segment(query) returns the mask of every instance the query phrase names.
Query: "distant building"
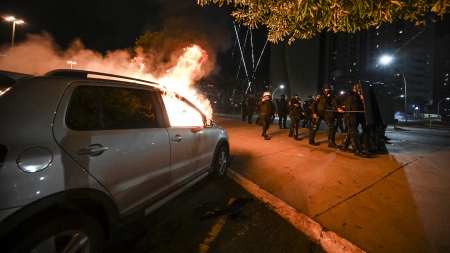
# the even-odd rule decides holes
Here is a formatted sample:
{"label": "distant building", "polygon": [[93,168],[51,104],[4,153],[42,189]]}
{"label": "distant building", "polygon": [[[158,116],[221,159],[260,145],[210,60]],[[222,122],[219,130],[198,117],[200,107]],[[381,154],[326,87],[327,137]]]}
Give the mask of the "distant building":
{"label": "distant building", "polygon": [[450,114],[450,101],[445,99],[450,97],[450,82],[449,78],[450,72],[450,33],[449,29],[450,25],[450,19],[445,22],[436,24],[436,40],[435,49],[436,53],[435,55],[436,63],[434,67],[434,107],[435,112],[437,113],[437,105],[440,101],[440,110],[442,114],[445,110],[446,115]]}
{"label": "distant building", "polygon": [[289,46],[286,41],[271,45],[270,54],[270,60],[269,83],[275,86],[285,85],[283,92],[285,94],[290,98],[290,94],[294,93],[298,93],[302,101],[306,99],[308,95],[315,95],[317,92],[317,88],[323,81],[318,79],[322,72],[320,66],[323,62],[322,57],[320,57],[320,36],[317,36],[309,40],[296,40]]}

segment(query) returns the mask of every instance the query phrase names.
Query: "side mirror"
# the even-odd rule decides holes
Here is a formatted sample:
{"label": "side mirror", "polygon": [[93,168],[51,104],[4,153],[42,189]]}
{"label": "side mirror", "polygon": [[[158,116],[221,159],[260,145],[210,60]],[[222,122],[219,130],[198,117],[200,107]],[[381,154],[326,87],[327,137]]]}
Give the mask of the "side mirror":
{"label": "side mirror", "polygon": [[205,122],[203,126],[201,128],[201,126],[193,128],[191,128],[191,132],[195,133],[200,131],[205,128],[209,128],[213,126],[214,125],[214,121],[211,119],[207,119],[209,120],[205,120]]}
{"label": "side mirror", "polygon": [[214,125],[214,121],[211,119],[207,119],[205,123],[205,127],[212,127]]}

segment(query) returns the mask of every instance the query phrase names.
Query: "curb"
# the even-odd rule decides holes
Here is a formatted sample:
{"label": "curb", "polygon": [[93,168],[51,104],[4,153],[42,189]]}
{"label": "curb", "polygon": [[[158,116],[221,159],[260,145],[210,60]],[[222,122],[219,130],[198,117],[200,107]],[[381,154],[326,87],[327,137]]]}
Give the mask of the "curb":
{"label": "curb", "polygon": [[322,247],[326,252],[339,253],[346,253],[350,252],[361,253],[366,252],[355,245],[331,231],[326,230],[318,223],[287,204],[236,172],[228,168],[227,176],[240,185],[257,198],[269,205],[269,207],[303,233],[311,240]]}
{"label": "curb", "polygon": [[399,126],[394,125],[394,130],[408,131],[411,131],[403,128],[397,127]]}

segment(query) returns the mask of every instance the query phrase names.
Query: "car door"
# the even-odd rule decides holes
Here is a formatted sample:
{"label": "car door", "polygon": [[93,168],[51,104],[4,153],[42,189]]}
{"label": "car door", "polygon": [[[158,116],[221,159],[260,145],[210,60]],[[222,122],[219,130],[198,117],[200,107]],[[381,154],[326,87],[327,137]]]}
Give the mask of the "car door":
{"label": "car door", "polygon": [[171,141],[171,186],[178,184],[203,171],[211,165],[215,146],[211,140],[215,138],[210,134],[210,128],[203,128],[202,115],[194,108],[183,101],[172,101],[177,98],[166,98],[164,100],[171,127],[167,128]]}
{"label": "car door", "polygon": [[112,83],[82,82],[75,82],[68,86],[55,117],[54,130],[55,138],[61,147],[90,174],[103,185],[115,200],[121,213],[130,211],[146,203],[153,197],[168,189],[170,181],[170,144],[168,132],[159,121],[162,119],[160,107],[157,103],[156,94],[149,88],[124,88]]}
{"label": "car door", "polygon": [[[171,176],[171,186],[182,182],[197,173],[204,172],[211,165],[215,149],[215,146],[212,140],[213,138],[209,132],[210,128],[204,128],[200,130],[194,127],[169,127],[168,131],[172,141],[171,148],[172,157]],[[183,139],[179,141],[174,141],[179,139]]]}

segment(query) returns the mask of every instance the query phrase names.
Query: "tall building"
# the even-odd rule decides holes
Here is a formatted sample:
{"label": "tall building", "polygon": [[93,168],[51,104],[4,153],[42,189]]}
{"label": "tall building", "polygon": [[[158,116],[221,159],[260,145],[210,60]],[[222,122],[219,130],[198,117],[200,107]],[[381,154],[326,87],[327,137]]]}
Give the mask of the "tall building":
{"label": "tall building", "polygon": [[446,99],[450,97],[450,82],[449,78],[450,72],[450,18],[442,22],[436,24],[436,34],[435,55],[436,63],[434,66],[434,108],[436,113],[440,113],[443,115],[450,115],[450,101]]}
{"label": "tall building", "polygon": [[326,40],[325,47],[325,57],[323,60],[325,65],[329,65],[329,71],[324,73],[326,82],[330,84],[334,87],[335,92],[347,91],[350,87],[361,79],[368,79],[365,75],[365,52],[364,33],[360,32],[355,34],[349,34],[339,32],[341,33],[327,33],[324,35]]}

